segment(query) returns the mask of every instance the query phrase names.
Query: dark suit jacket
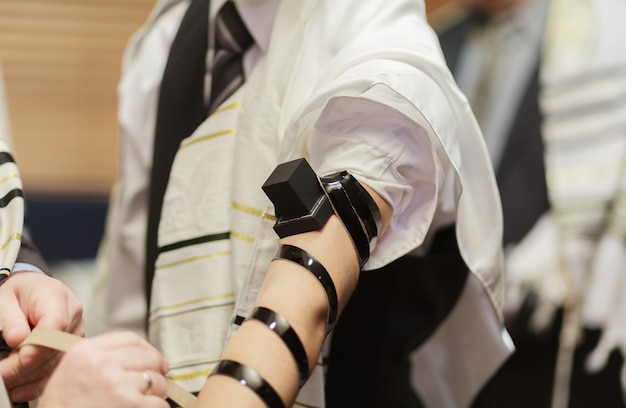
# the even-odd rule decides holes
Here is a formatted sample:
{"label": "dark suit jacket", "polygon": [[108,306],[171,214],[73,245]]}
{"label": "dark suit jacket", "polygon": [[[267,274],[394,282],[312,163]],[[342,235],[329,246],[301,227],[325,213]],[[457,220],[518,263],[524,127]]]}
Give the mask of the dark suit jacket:
{"label": "dark suit jacket", "polygon": [[34,243],[30,236],[27,225],[25,226],[23,231],[20,250],[17,256],[16,262],[21,262],[30,264],[36,266],[42,270],[46,272],[48,268],[47,264],[36,245]]}
{"label": "dark suit jacket", "polygon": [[[519,242],[549,206],[545,176],[541,130],[542,117],[538,106],[538,66],[527,87],[508,135],[505,149],[500,164],[496,170],[497,181],[501,196],[504,219],[504,244]],[[478,22],[469,15],[440,34],[440,41],[447,62],[454,75],[458,63],[458,58],[467,35]]]}

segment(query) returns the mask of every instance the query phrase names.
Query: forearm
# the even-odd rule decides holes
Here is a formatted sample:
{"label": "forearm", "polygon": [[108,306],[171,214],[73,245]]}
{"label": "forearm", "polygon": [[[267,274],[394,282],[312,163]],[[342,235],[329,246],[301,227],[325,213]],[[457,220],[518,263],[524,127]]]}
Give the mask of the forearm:
{"label": "forearm", "polygon": [[[328,310],[328,299],[323,287],[313,274],[300,265],[284,259],[276,259],[270,264],[262,287],[254,305],[268,308],[283,316],[298,335],[305,349],[310,373],[317,362],[326,334]],[[290,351],[281,339],[264,324],[255,320],[246,320],[221,355],[222,360],[232,360],[255,369],[275,390],[287,407],[293,402],[299,389],[298,367]],[[359,262],[356,250],[349,234],[341,220],[334,214],[321,230],[289,236],[280,240],[280,244],[288,244],[301,248],[314,256],[327,270],[334,284],[337,293],[339,314],[344,307],[356,285],[359,273]],[[230,378],[223,376],[212,376],[206,383],[199,400],[200,406],[265,406],[264,402],[250,390]],[[389,218],[391,209],[383,200],[369,190],[382,212],[384,225]]]}

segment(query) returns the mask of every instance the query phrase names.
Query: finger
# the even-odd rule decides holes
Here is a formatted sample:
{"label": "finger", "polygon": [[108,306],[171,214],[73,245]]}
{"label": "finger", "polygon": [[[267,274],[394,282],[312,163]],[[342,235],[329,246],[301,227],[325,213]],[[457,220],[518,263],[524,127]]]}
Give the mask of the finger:
{"label": "finger", "polygon": [[69,292],[68,296],[67,305],[67,314],[70,318],[69,326],[66,331],[73,334],[83,337],[85,336],[85,331],[83,317],[83,308],[82,304],[78,298],[73,292]]}
{"label": "finger", "polygon": [[156,371],[161,373],[165,373],[163,359],[156,349],[143,349],[135,347],[124,347],[116,349],[112,355],[113,360],[117,365],[122,367],[127,370],[140,371],[146,369]]}
{"label": "finger", "polygon": [[48,379],[49,378],[45,378],[38,381],[16,387],[8,390],[9,398],[14,402],[26,402],[35,400],[40,397],[47,383]]}
{"label": "finger", "polygon": [[46,293],[55,293],[55,295],[32,300],[29,306],[32,310],[30,314],[32,325],[46,328],[59,330],[81,336],[84,336],[84,329],[82,317],[83,310],[81,304],[73,293],[61,283],[52,278],[51,284],[56,285],[58,288],[50,288]]}
{"label": "finger", "polygon": [[28,350],[21,349],[13,353],[6,359],[8,374],[4,377],[6,387],[13,401],[29,401],[37,399],[41,394],[50,376],[54,370],[62,356],[62,353],[40,347],[31,346]]}
{"label": "finger", "polygon": [[167,381],[165,377],[156,371],[148,370],[144,370],[142,371],[132,372],[139,382],[137,389],[143,394],[156,396],[161,398],[165,398],[167,391]]}
{"label": "finger", "polygon": [[140,406],[143,408],[170,408],[170,404],[163,398],[151,395],[146,395],[148,396],[144,396]]}
{"label": "finger", "polygon": [[15,347],[21,343],[30,333],[30,327],[27,319],[19,305],[15,296],[5,288],[5,291],[0,291],[0,328],[2,331],[2,335],[8,346]]}
{"label": "finger", "polygon": [[145,340],[130,332],[111,332],[90,338],[89,340],[95,346],[110,350],[115,351],[114,357],[119,365],[130,370],[140,370],[148,368],[163,374],[167,372],[167,366],[162,356],[155,347],[150,344]]}
{"label": "finger", "polygon": [[89,340],[92,344],[105,349],[112,349],[126,347],[138,347],[148,349],[155,349],[152,345],[134,333],[127,331],[115,331],[98,335],[90,338]]}
{"label": "finger", "polygon": [[46,379],[53,371],[62,355],[61,353],[44,348],[32,346],[27,349],[21,349],[16,352],[11,353],[8,357],[0,362],[0,373],[4,379],[5,384],[8,389],[16,388]]}
{"label": "finger", "polygon": [[170,406],[165,399],[167,388],[167,381],[164,376],[157,372],[149,370],[142,371],[132,371],[128,372],[131,376],[131,381],[129,381],[136,396],[132,399],[138,401],[137,406],[141,406],[143,408],[169,408]]}
{"label": "finger", "polygon": [[61,281],[38,272],[21,271],[16,273],[2,286],[3,292],[1,298],[9,298],[13,304],[10,309],[6,311],[5,316],[16,316],[16,306],[20,311],[20,316],[32,326],[42,325],[43,327],[65,331],[80,333],[82,322],[82,306],[75,294]]}

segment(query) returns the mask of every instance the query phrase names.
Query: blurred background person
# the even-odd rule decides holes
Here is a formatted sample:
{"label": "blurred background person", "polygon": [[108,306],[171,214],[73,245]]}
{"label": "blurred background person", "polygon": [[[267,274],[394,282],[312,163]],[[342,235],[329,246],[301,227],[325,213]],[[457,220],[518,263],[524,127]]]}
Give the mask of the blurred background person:
{"label": "blurred background person", "polygon": [[[507,275],[507,324],[518,350],[475,403],[477,407],[501,406],[505,398],[507,407],[549,406],[558,407],[623,407],[619,372],[623,357],[610,351],[624,343],[622,331],[616,330],[625,315],[611,312],[611,305],[622,304],[625,266],[623,252],[623,174],[626,139],[626,59],[622,51],[626,34],[622,21],[626,16],[626,4],[620,1],[504,0],[461,0],[461,12],[437,27],[446,59],[461,89],[467,96],[481,126],[496,174],[503,206]],[[605,336],[590,358],[590,352],[596,345],[602,329]]]}

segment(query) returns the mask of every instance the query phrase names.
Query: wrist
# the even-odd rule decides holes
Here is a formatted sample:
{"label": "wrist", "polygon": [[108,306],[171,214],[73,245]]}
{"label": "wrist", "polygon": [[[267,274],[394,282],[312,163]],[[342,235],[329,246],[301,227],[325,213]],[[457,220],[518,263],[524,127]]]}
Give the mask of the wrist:
{"label": "wrist", "polygon": [[32,270],[26,269],[9,271],[9,270],[5,268],[0,270],[0,287],[7,283],[7,282],[15,280],[15,276],[24,275],[30,275],[32,274],[41,276],[50,277],[51,276],[45,273],[46,272],[41,272],[37,270]]}

